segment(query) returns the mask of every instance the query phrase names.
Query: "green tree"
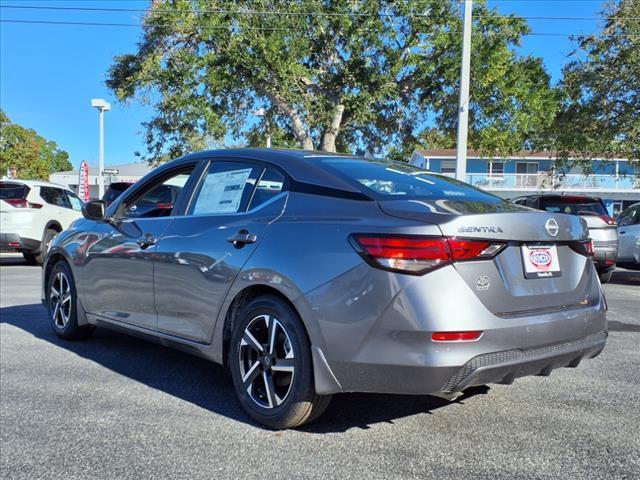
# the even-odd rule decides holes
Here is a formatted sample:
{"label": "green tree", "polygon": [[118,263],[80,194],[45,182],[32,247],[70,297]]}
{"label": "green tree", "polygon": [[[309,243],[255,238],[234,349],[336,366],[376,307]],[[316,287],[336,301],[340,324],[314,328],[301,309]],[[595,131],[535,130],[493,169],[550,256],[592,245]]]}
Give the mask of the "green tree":
{"label": "green tree", "polygon": [[550,135],[565,158],[572,157],[586,165],[591,157],[624,157],[634,162],[637,169],[640,153],[640,0],[621,0],[608,2],[601,14],[607,19],[599,33],[578,38],[578,47],[573,56],[573,60],[564,67],[562,86],[564,95],[563,106]]}
{"label": "green tree", "polygon": [[[402,155],[416,146],[450,144],[454,138],[462,30],[459,2],[452,0],[369,0],[361,3],[350,0],[265,0],[249,1],[227,0],[153,0],[144,21],[143,35],[135,53],[118,56],[110,69],[107,84],[121,101],[136,99],[155,106],[155,115],[145,124],[148,159],[155,161],[223,142],[229,136],[248,139],[250,144],[261,144],[268,124],[275,145],[347,151],[392,152]],[[525,146],[552,122],[558,101],[540,59],[518,57],[513,51],[529,28],[522,19],[500,16],[481,1],[475,8],[471,129],[470,146],[502,154]],[[258,123],[251,112],[264,107],[268,113]]]}
{"label": "green tree", "polygon": [[48,180],[50,174],[59,171],[72,170],[72,166],[68,159],[68,153],[59,149],[55,142],[49,141],[37,134],[34,130],[12,123],[6,114],[0,109],[0,171],[3,175],[11,168],[15,168],[19,178]]}

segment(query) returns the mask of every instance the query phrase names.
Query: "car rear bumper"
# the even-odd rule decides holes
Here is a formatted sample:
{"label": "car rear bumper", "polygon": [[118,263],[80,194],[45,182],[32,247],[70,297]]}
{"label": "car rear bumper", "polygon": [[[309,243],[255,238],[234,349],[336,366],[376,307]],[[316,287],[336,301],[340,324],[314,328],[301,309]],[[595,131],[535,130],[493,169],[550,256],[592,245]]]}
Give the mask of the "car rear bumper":
{"label": "car rear bumper", "polygon": [[40,248],[40,241],[22,237],[16,233],[0,233],[0,251],[5,252],[37,252]]}
{"label": "car rear bumper", "polygon": [[593,358],[601,352],[605,345],[608,333],[603,331],[574,341],[527,349],[517,349],[480,355],[471,359],[456,371],[454,375],[440,388],[441,392],[447,394],[461,391],[468,387],[493,383],[511,384],[516,378],[533,375],[548,376],[553,369],[564,367],[577,367],[583,359]]}

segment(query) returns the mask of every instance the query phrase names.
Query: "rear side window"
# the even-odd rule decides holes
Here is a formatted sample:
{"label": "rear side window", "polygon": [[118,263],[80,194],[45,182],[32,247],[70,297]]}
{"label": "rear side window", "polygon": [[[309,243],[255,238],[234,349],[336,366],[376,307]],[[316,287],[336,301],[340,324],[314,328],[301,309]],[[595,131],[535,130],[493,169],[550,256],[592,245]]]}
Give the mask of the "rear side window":
{"label": "rear side window", "polygon": [[217,161],[210,164],[208,171],[201,183],[193,201],[190,213],[194,215],[212,215],[231,214],[246,211],[249,202],[255,186],[264,168],[240,162],[231,162]]}
{"label": "rear side window", "polygon": [[325,165],[352,183],[356,181],[357,185],[364,193],[380,200],[419,199],[481,200],[485,201],[508,203],[503,200],[457,180],[428,172],[408,164],[337,157],[326,157],[322,161]]}
{"label": "rear side window", "polygon": [[71,204],[64,190],[57,188],[40,186],[40,195],[43,200],[48,204],[64,208],[72,208]]}
{"label": "rear side window", "polygon": [[608,215],[608,213],[603,205],[597,200],[562,198],[557,199],[553,198],[550,199],[540,198],[540,209],[553,213],[561,213],[575,215],[595,215],[597,216]]}
{"label": "rear side window", "polygon": [[250,210],[256,208],[270,200],[283,191],[285,181],[284,176],[274,169],[267,168],[260,179],[255,190],[248,209]]}
{"label": "rear side window", "polygon": [[25,199],[27,196],[30,190],[27,186],[23,184],[4,182],[0,182],[0,199]]}

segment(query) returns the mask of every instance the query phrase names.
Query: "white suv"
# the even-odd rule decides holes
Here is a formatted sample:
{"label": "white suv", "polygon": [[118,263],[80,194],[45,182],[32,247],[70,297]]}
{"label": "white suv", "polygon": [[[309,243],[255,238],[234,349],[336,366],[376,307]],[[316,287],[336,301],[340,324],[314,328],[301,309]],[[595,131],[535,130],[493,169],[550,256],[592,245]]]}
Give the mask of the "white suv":
{"label": "white suv", "polygon": [[40,181],[32,181],[11,179],[0,181],[0,252],[21,252],[28,262],[41,265],[49,244],[53,237],[65,229],[75,220],[82,217],[81,211],[83,203],[73,192],[59,185]]}

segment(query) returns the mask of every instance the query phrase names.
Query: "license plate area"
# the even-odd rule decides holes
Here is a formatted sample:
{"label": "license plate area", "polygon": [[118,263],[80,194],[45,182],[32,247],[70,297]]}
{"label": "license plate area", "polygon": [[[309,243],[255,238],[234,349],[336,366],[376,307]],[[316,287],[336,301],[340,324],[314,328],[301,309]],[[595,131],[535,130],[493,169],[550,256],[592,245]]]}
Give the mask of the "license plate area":
{"label": "license plate area", "polygon": [[530,279],[548,278],[559,277],[561,274],[561,270],[556,245],[536,245],[530,244],[521,246],[522,257],[523,261],[525,278]]}

